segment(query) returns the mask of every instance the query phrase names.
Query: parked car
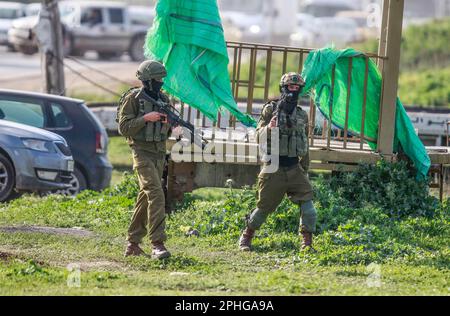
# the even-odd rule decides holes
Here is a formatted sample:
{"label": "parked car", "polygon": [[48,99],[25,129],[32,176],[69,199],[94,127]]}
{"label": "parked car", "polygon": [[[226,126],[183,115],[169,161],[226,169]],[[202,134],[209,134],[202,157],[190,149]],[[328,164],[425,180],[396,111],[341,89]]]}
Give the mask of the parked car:
{"label": "parked car", "polygon": [[[6,201],[16,196],[17,192],[35,192],[53,190],[65,190],[70,187],[70,182],[72,178],[71,174],[74,169],[74,162],[70,150],[64,138],[54,133],[26,125],[0,119],[0,202]],[[0,110],[0,118],[6,115]]]}
{"label": "parked car", "polygon": [[[257,0],[259,1],[250,0],[252,1],[224,0],[219,0],[218,3],[223,25],[228,28],[232,27],[236,33],[232,35],[234,39],[238,36],[237,41],[259,42],[263,42],[267,39],[268,29],[266,23],[264,23],[263,8],[263,1]],[[226,30],[227,35],[229,36],[230,32]]]}
{"label": "parked car", "polygon": [[299,27],[296,32],[290,36],[291,44],[293,46],[301,47],[306,46],[317,47],[321,47],[332,44],[339,48],[349,44],[360,40],[361,38],[358,32],[358,27],[355,21],[349,18],[337,17],[321,17],[313,19],[313,25],[307,28],[303,28]]}
{"label": "parked car", "polygon": [[300,12],[302,13],[309,14],[315,17],[334,17],[338,12],[342,11],[346,11],[353,10],[356,8],[352,2],[344,0],[305,0],[300,7]]}
{"label": "parked car", "polygon": [[360,36],[358,32],[358,27],[357,23],[353,20],[348,18],[338,17],[322,17],[315,19],[317,27],[317,29],[321,29],[320,36],[318,39],[320,46],[327,45],[333,42],[337,47],[341,47],[360,40]]}
{"label": "parked car", "polygon": [[0,45],[6,46],[10,49],[13,49],[12,45],[8,42],[8,32],[12,25],[12,22],[16,19],[25,16],[25,10],[26,6],[24,4],[16,2],[8,2],[0,1]]}
{"label": "parked car", "polygon": [[317,27],[314,16],[308,14],[300,13],[296,13],[297,24],[296,31],[290,35],[290,45],[298,47],[313,47],[315,44],[315,39],[320,35],[318,35],[320,31]]}
{"label": "parked car", "polygon": [[[244,1],[238,0],[219,0],[218,3],[221,17],[224,27],[233,27],[239,29],[233,37],[239,36],[239,41],[254,42],[274,44],[286,44],[290,34],[296,23],[295,17],[298,7],[296,2],[291,0],[248,0]],[[229,38],[230,32],[226,32]]]}
{"label": "parked car", "polygon": [[71,184],[70,193],[75,194],[84,189],[101,190],[109,186],[112,172],[112,166],[107,157],[107,149],[108,139],[105,129],[93,113],[89,110],[84,101],[75,99],[45,94],[0,89],[0,109],[3,113],[3,119],[21,123],[48,130],[64,137],[70,147],[75,163]]}
{"label": "parked car", "polygon": [[357,28],[358,36],[358,40],[363,41],[372,38],[376,38],[379,34],[379,27],[376,26],[376,21],[372,21],[369,17],[369,13],[365,11],[341,11],[336,14],[336,17],[341,18],[348,18],[353,20],[356,22],[358,29]]}
{"label": "parked car", "polygon": [[[137,16],[135,8],[131,9],[124,3],[117,2],[91,1],[60,1],[59,7],[63,29],[65,55],[81,56],[88,51],[96,51],[101,59],[108,59],[120,56],[127,52],[133,61],[144,61],[143,48],[147,31],[152,22],[153,8],[147,8],[150,19],[147,24],[143,24],[146,14]],[[9,39],[16,49],[26,54],[32,54],[38,52],[38,45],[34,29],[38,22],[38,16],[16,19],[8,34]]]}

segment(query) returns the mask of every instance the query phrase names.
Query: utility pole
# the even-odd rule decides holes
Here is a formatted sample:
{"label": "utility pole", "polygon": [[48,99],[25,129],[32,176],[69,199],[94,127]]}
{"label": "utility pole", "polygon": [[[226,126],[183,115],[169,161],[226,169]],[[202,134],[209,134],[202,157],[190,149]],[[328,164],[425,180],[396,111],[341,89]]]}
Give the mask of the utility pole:
{"label": "utility pole", "polygon": [[43,78],[43,90],[47,93],[51,94],[64,95],[65,91],[64,64],[63,63],[64,58],[63,51],[63,40],[61,23],[57,0],[42,0],[42,5],[39,17],[39,22],[35,29],[35,32],[39,43],[41,55],[41,63]]}

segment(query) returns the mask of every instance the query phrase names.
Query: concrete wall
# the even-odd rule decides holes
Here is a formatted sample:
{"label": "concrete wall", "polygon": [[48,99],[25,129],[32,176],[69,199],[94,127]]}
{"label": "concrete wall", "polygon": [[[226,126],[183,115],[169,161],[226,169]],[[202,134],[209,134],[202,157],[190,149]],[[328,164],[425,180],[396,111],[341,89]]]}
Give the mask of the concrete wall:
{"label": "concrete wall", "polygon": [[194,181],[195,187],[224,187],[227,180],[232,178],[233,182],[233,187],[241,187],[245,185],[252,185],[256,183],[257,174],[260,172],[260,166],[256,165],[243,165],[235,164],[217,163],[213,164],[207,163],[197,163]]}

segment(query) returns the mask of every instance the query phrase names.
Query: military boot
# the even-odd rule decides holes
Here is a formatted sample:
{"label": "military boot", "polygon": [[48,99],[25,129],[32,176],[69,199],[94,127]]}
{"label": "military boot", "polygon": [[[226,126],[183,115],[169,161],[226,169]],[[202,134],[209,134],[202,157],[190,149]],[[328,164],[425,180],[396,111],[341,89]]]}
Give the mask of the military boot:
{"label": "military boot", "polygon": [[144,251],[140,248],[138,243],[130,242],[129,241],[124,255],[125,257],[132,256],[138,256],[145,255]]}
{"label": "military boot", "polygon": [[166,249],[163,242],[156,242],[152,243],[152,257],[156,259],[163,259],[167,258],[171,256],[170,252]]}
{"label": "military boot", "polygon": [[241,251],[251,251],[251,242],[254,236],[255,232],[256,231],[248,227],[246,227],[246,228],[243,232],[239,240],[239,247]]}
{"label": "military boot", "polygon": [[311,251],[316,252],[312,245],[313,234],[304,230],[302,230],[301,233],[303,237],[303,238],[301,246],[301,250],[307,250]]}

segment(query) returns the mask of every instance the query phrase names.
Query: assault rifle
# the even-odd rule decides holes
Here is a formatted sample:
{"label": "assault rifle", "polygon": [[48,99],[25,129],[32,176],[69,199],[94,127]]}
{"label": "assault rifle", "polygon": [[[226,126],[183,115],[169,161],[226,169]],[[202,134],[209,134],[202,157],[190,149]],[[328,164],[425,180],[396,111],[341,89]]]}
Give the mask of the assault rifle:
{"label": "assault rifle", "polygon": [[180,113],[173,107],[168,103],[166,103],[160,100],[156,100],[149,95],[143,88],[140,92],[136,97],[141,98],[149,102],[157,108],[159,112],[163,113],[167,117],[167,121],[170,125],[174,126],[181,126],[188,130],[190,134],[189,138],[191,142],[200,147],[204,149],[207,143],[207,142],[196,130],[193,124],[185,121],[180,117]]}

